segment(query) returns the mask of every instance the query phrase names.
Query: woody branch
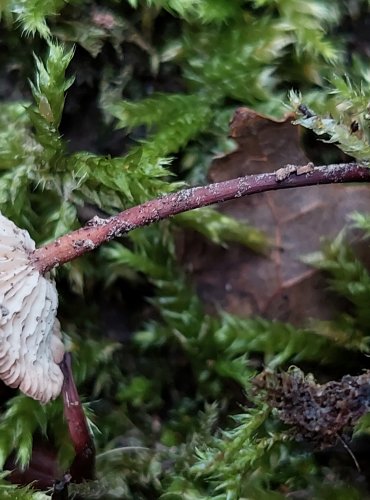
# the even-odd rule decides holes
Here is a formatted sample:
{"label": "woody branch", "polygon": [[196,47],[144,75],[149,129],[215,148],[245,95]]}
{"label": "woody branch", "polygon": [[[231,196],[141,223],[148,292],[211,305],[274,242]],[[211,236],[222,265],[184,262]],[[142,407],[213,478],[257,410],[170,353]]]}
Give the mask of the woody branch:
{"label": "woody branch", "polygon": [[123,211],[116,215],[106,219],[95,217],[83,227],[61,237],[53,242],[35,250],[32,257],[35,267],[41,272],[46,272],[57,266],[70,261],[96,248],[102,244],[137,228],[145,226],[170,217],[180,213],[256,193],[274,190],[325,184],[340,183],[370,182],[370,168],[366,165],[355,163],[344,163],[322,166],[306,169],[306,166],[287,166],[287,177],[282,176],[280,170],[276,172],[250,175],[222,182],[182,190],[178,192],[159,197]]}

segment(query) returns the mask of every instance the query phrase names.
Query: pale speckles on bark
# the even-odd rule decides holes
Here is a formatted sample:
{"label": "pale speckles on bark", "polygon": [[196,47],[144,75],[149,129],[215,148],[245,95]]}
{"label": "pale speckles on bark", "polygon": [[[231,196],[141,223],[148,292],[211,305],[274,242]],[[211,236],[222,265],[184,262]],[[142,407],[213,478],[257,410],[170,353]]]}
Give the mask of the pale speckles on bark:
{"label": "pale speckles on bark", "polygon": [[95,227],[102,226],[106,224],[107,220],[97,216],[94,216],[93,218],[89,220],[86,224],[86,226]]}
{"label": "pale speckles on bark", "polygon": [[[52,243],[35,251],[32,258],[35,267],[42,273],[51,269],[57,265],[70,261],[112,239],[137,228],[145,226],[183,212],[242,197],[248,194],[259,193],[271,190],[338,182],[370,181],[370,169],[356,164],[345,164],[337,165],[337,170],[328,173],[326,166],[318,167],[311,169],[311,165],[307,164],[300,167],[289,165],[273,173],[256,174],[204,186],[187,189],[176,193],[168,194],[128,209],[115,216],[105,219],[95,216],[82,228],[59,239],[57,243]],[[298,168],[300,175],[291,176]],[[82,242],[88,240],[87,244]]]}
{"label": "pale speckles on bark", "polygon": [[93,250],[95,247],[95,245],[93,241],[89,239],[84,239],[86,240],[74,240],[72,244],[74,248],[83,248],[87,250]]}

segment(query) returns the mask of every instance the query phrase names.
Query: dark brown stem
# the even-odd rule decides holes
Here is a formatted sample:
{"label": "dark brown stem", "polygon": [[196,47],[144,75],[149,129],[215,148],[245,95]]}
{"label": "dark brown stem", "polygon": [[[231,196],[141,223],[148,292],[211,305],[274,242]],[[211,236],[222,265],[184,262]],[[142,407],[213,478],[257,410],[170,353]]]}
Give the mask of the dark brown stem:
{"label": "dark brown stem", "polygon": [[66,353],[60,365],[64,378],[62,392],[64,407],[64,413],[72,443],[75,451],[75,457],[70,469],[71,478],[73,482],[81,482],[85,480],[94,478],[95,460],[95,449],[93,441],[73,377],[71,363],[71,353]]}
{"label": "dark brown stem", "polygon": [[370,182],[370,167],[354,163],[346,163],[308,168],[304,166],[299,167],[287,166],[287,176],[270,173],[251,175],[209,185],[187,189],[154,199],[124,211],[107,219],[102,219],[95,217],[85,226],[71,233],[65,235],[53,242],[35,250],[32,257],[35,267],[41,272],[46,272],[54,267],[72,260],[94,249],[103,243],[132,230],[167,218],[180,213],[252,194],[266,191],[323,184],[361,182]]}

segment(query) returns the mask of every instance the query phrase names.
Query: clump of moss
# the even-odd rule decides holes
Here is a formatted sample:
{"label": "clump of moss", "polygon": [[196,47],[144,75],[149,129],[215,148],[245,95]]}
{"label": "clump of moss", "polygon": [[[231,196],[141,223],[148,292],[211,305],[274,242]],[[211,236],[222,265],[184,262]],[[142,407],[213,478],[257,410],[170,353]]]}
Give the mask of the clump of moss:
{"label": "clump of moss", "polygon": [[[368,72],[360,51],[356,54],[349,43],[361,14],[366,12],[367,2],[358,0],[347,6],[343,1],[209,0],[130,0],[123,2],[7,0],[1,2],[0,153],[0,210],[29,232],[39,244],[53,240],[96,214],[107,215],[188,184],[206,182],[209,159],[234,147],[227,139],[227,124],[234,108],[243,104],[276,116],[285,113],[288,89],[295,88],[290,101],[296,111],[313,107],[312,114],[301,113],[297,121],[359,160],[369,160]],[[250,381],[260,365],[285,369],[292,363],[309,364],[310,370],[325,378],[330,377],[340,353],[368,351],[367,326],[370,285],[368,271],[340,240],[327,244],[320,255],[311,256],[309,261],[328,273],[331,288],[351,304],[347,311],[324,328],[341,329],[341,345],[319,325],[309,329],[260,318],[243,319],[223,313],[209,316],[175,255],[178,229],[191,228],[217,244],[236,242],[259,252],[268,239],[258,229],[240,223],[208,207],[151,227],[137,230],[91,255],[58,269],[56,276],[61,298],[61,323],[74,358],[75,376],[94,430],[97,449],[97,480],[74,488],[84,498],[207,498],[222,499],[282,497],[303,489],[313,497],[339,496],[355,498],[363,493],[354,485],[350,491],[339,471],[322,468],[313,451],[296,446],[262,400],[251,397]],[[47,437],[65,470],[71,462],[72,454],[59,401],[43,407],[26,397],[10,394],[0,417],[0,465],[6,470],[8,457],[14,449],[17,464],[24,468],[32,457],[32,445]],[[17,490],[2,482],[0,494],[23,498],[38,498],[31,490]],[[355,224],[369,233],[368,215],[358,213]]]}

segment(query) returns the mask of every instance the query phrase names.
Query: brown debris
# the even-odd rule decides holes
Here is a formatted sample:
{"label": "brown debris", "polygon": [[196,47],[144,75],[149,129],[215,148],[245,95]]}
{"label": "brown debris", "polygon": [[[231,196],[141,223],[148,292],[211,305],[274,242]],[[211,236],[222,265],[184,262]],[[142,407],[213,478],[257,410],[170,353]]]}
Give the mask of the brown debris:
{"label": "brown debris", "polygon": [[370,370],[359,376],[346,375],[339,381],[331,381],[325,384],[317,384],[311,374],[305,376],[302,371],[293,366],[288,372],[276,373],[266,370],[254,379],[255,390],[263,391],[263,397],[269,406],[276,409],[280,418],[284,423],[293,426],[294,436],[299,440],[306,440],[312,442],[321,449],[334,445],[340,438],[350,436],[354,426],[363,414],[369,411],[370,403]]}
{"label": "brown debris", "polygon": [[[313,186],[304,188],[266,192],[224,203],[219,209],[222,213],[248,223],[264,232],[271,241],[270,251],[263,255],[254,253],[241,245],[234,244],[224,248],[213,245],[197,234],[187,232],[178,238],[178,257],[194,281],[198,292],[205,304],[207,312],[212,313],[221,310],[243,317],[256,315],[288,322],[300,326],[305,325],[309,319],[330,320],[338,313],[338,299],[327,290],[327,283],[321,273],[302,262],[301,257],[321,248],[323,238],[334,239],[348,221],[348,215],[355,211],[370,212],[370,204],[368,186],[353,185],[347,186],[331,184],[327,186]],[[289,115],[279,121],[263,116],[248,108],[238,108],[231,123],[229,135],[236,141],[238,147],[235,151],[214,160],[209,171],[209,177],[212,182],[218,182],[244,175],[257,174],[276,171],[277,180],[282,182],[303,175],[312,175],[313,166],[301,147],[299,127],[292,125],[293,116]]]}

